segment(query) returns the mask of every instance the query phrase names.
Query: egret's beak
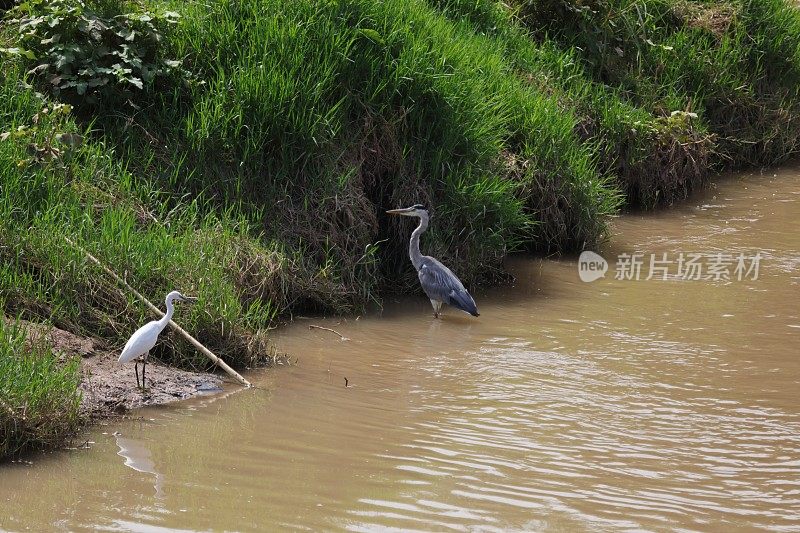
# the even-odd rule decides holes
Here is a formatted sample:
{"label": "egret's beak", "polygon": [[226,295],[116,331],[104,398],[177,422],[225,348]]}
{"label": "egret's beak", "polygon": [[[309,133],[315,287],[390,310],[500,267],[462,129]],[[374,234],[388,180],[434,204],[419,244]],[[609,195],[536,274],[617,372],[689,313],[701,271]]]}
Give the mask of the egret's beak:
{"label": "egret's beak", "polygon": [[413,208],[403,208],[399,209],[387,210],[386,213],[389,214],[396,215],[409,216],[413,214],[414,210]]}
{"label": "egret's beak", "polygon": [[181,299],[182,302],[184,302],[192,304],[197,302],[198,300],[198,298],[196,297],[182,296]]}

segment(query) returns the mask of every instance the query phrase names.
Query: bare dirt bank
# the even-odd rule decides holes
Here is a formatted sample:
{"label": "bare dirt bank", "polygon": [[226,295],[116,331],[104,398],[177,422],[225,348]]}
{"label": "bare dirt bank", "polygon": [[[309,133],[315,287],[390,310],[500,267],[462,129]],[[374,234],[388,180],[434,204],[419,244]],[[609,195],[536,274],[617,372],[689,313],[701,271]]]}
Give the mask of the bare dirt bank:
{"label": "bare dirt bank", "polygon": [[147,389],[143,391],[137,388],[132,363],[122,364],[117,362],[118,353],[107,348],[101,340],[80,336],[60,329],[27,322],[25,326],[31,340],[45,334],[55,353],[64,359],[76,356],[80,356],[82,401],[81,410],[88,419],[101,418],[124,413],[129,410],[141,407],[163,404],[221,390],[222,378],[214,374],[202,372],[194,372],[168,367],[151,360],[147,366]]}

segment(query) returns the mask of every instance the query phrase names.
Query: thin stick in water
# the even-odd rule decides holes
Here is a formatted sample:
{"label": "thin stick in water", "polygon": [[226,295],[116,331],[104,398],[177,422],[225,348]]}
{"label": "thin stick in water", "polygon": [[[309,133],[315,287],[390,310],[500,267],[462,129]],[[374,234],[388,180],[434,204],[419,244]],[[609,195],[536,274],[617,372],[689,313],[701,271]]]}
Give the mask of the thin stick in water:
{"label": "thin stick in water", "polygon": [[333,333],[339,336],[342,341],[346,341],[350,340],[350,339],[342,335],[338,332],[330,328],[314,325],[309,325],[309,329],[318,329],[328,331]]}

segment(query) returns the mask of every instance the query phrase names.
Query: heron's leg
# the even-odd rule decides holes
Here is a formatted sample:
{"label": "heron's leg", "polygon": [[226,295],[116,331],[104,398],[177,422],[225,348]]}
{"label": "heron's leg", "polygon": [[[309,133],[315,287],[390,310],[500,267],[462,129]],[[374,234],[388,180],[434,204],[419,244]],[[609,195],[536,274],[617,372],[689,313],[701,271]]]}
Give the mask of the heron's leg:
{"label": "heron's leg", "polygon": [[136,359],[135,361],[134,359],[135,365],[135,371],[137,384],[137,388],[141,388],[138,370],[138,359]]}
{"label": "heron's leg", "polygon": [[434,318],[439,318],[442,305],[442,302],[440,301],[435,300],[431,299],[431,301],[434,311]]}

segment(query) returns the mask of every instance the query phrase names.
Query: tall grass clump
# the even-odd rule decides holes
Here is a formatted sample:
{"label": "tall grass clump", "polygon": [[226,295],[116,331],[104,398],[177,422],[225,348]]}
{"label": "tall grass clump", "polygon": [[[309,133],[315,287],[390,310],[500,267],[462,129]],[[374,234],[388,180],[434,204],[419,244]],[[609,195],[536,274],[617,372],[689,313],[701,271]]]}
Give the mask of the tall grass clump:
{"label": "tall grass clump", "polygon": [[44,339],[30,340],[18,322],[0,319],[0,459],[15,456],[26,451],[57,446],[77,429],[81,421],[79,411],[81,397],[78,388],[79,379],[78,360],[61,362]]}

